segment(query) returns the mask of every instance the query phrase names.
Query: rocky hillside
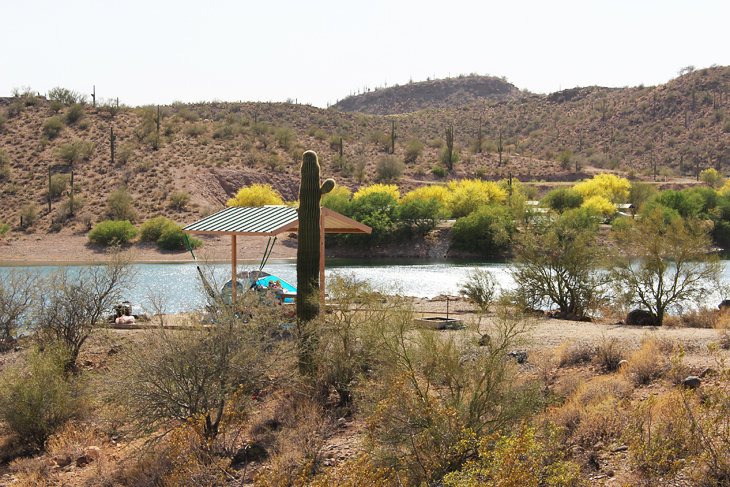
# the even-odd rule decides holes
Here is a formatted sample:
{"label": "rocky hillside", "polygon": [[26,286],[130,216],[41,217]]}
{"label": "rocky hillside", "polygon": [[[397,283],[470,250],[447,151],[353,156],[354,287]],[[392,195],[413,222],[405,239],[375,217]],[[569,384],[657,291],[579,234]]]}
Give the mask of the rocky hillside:
{"label": "rocky hillside", "polygon": [[454,78],[440,79],[418,82],[412,82],[406,85],[377,89],[345,98],[330,108],[350,112],[359,112],[372,114],[385,115],[414,112],[425,109],[457,107],[469,104],[481,100],[493,100],[500,101],[516,99],[522,93],[515,86],[503,79],[489,76],[470,75]]}
{"label": "rocky hillside", "polygon": [[[613,170],[632,177],[686,183],[693,180],[697,170],[712,166],[726,172],[730,169],[730,67],[717,67],[689,73],[660,86],[611,89],[596,87],[579,88],[543,96],[525,94],[500,101],[482,99],[462,105],[387,116],[319,109],[311,106],[281,103],[208,103],[136,108],[76,106],[29,94],[0,100],[0,224],[8,222],[16,236],[23,234],[18,227],[21,213],[36,213],[36,221],[27,232],[85,232],[90,224],[108,216],[108,196],[120,187],[132,196],[137,222],[161,213],[183,223],[221,207],[240,186],[254,182],[272,183],[287,200],[296,198],[299,159],[306,148],[318,151],[325,175],[354,190],[360,185],[390,179],[406,189],[419,185],[466,177],[497,179],[512,175],[522,180],[540,182],[575,180],[597,170]],[[455,152],[459,156],[452,173],[446,173],[442,159],[445,128],[452,123],[454,128]],[[75,212],[69,216],[70,171],[74,172]],[[50,213],[47,204],[49,166],[54,176]],[[115,138],[115,159],[111,160],[111,130]]]}

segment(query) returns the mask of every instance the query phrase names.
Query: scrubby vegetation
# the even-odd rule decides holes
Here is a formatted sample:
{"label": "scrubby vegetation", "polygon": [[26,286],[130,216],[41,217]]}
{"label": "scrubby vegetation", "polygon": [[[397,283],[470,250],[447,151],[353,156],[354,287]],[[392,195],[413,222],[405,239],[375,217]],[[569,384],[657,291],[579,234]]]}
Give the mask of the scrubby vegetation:
{"label": "scrubby vegetation", "polygon": [[137,228],[128,220],[106,220],[95,225],[93,229],[89,232],[88,238],[93,243],[108,246],[128,244],[137,236],[138,232]]}

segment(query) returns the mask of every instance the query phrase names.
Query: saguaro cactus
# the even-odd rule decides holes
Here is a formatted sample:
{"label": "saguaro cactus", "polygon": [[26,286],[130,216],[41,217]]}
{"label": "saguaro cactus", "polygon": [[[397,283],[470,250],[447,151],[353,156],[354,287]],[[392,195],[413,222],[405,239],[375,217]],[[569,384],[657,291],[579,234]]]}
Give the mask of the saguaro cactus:
{"label": "saguaro cactus", "polygon": [[297,323],[300,337],[299,364],[300,369],[304,374],[312,372],[312,354],[314,350],[314,338],[307,323],[313,320],[319,313],[318,293],[319,289],[320,233],[320,218],[321,212],[320,203],[321,195],[330,192],[335,186],[334,180],[328,179],[320,185],[320,166],[315,152],[308,151],[303,154],[299,195],[299,220],[297,262],[297,297],[296,301],[297,315]]}

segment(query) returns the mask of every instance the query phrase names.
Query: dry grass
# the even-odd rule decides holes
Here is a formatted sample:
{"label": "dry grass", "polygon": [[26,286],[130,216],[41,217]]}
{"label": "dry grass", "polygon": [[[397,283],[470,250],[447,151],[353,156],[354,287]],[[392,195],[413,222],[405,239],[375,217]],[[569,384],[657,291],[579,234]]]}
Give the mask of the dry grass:
{"label": "dry grass", "polygon": [[[670,366],[669,361],[666,355],[667,351],[667,343],[652,337],[644,339],[639,349],[631,353],[628,359],[628,363],[620,371],[637,385],[645,385],[661,377],[666,373]],[[668,348],[671,352],[672,347]]]}
{"label": "dry grass", "polygon": [[708,308],[701,308],[683,314],[678,316],[670,316],[665,319],[663,325],[672,328],[680,327],[695,328],[720,329],[730,329],[730,309],[726,309],[720,310]]}
{"label": "dry grass", "polygon": [[596,348],[593,345],[585,343],[565,342],[555,351],[559,367],[565,367],[579,365],[591,362],[593,359],[596,352]]}
{"label": "dry grass", "polygon": [[620,340],[614,337],[609,338],[604,336],[596,347],[594,361],[600,368],[606,372],[613,372],[618,370],[620,362],[624,359],[626,354],[625,349]]}

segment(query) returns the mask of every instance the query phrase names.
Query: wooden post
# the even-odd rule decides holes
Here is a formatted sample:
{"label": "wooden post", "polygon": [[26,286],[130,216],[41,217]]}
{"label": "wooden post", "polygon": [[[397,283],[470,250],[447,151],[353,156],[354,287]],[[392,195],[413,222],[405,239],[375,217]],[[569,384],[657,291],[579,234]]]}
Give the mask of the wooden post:
{"label": "wooden post", "polygon": [[324,306],[325,298],[325,216],[324,212],[320,212],[320,220],[319,224],[320,228],[320,247],[319,270],[319,279],[320,283],[319,287],[320,293],[320,304]]}
{"label": "wooden post", "polygon": [[235,304],[237,299],[237,237],[234,233],[231,237],[232,247],[232,262],[231,266],[232,278],[232,287],[231,289],[232,303]]}

